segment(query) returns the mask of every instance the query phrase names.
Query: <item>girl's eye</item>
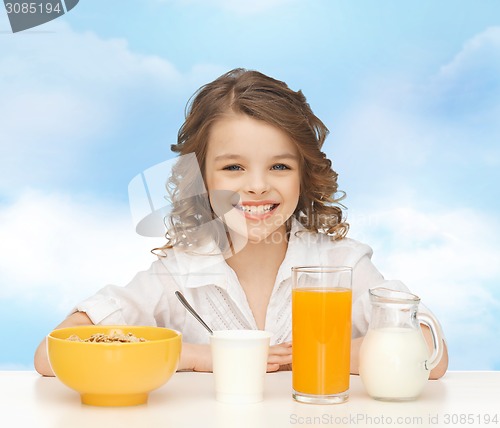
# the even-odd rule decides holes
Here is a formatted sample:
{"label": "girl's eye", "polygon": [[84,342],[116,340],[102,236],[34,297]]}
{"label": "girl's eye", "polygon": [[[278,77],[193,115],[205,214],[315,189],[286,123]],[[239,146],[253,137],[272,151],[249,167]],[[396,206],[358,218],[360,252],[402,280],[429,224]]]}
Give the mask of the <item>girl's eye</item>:
{"label": "girl's eye", "polygon": [[241,167],[238,165],[229,165],[225,167],[224,166],[223,170],[233,171],[237,171],[241,170]]}
{"label": "girl's eye", "polygon": [[283,164],[275,164],[277,165],[273,165],[272,169],[275,170],[286,170],[290,169],[287,165]]}

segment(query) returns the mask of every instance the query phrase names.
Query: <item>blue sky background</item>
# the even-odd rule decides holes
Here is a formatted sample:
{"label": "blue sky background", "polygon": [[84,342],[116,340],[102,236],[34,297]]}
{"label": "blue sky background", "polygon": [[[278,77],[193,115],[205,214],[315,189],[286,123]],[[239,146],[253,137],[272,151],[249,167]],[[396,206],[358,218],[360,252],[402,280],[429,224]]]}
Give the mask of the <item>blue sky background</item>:
{"label": "blue sky background", "polygon": [[32,369],[32,355],[39,341],[66,315],[73,305],[108,283],[123,284],[155,259],[148,251],[163,240],[136,236],[129,209],[127,189],[130,180],[140,172],[173,156],[169,149],[183,120],[185,102],[198,87],[234,67],[254,68],[287,82],[293,89],[302,89],[316,113],[332,131],[324,148],[340,175],[340,186],[346,193],[351,236],[373,246],[375,263],[387,278],[401,279],[432,308],[442,322],[449,345],[451,370],[500,370],[500,241],[500,4],[497,0],[423,1],[258,0],[253,2],[224,0],[83,0],[70,12],[59,19],[25,32],[11,34],[6,12],[0,6],[0,324],[0,369]]}

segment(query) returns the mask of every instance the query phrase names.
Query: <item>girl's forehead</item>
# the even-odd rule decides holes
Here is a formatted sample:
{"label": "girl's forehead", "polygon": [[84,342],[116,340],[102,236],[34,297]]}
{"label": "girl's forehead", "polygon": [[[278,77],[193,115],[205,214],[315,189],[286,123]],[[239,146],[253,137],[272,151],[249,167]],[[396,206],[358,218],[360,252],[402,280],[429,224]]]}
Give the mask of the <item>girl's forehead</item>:
{"label": "girl's forehead", "polygon": [[287,133],[283,130],[262,120],[255,119],[249,116],[232,114],[223,117],[213,123],[208,137],[208,151],[231,151],[254,152],[257,150],[264,150],[269,153],[274,151],[298,155],[297,145]]}

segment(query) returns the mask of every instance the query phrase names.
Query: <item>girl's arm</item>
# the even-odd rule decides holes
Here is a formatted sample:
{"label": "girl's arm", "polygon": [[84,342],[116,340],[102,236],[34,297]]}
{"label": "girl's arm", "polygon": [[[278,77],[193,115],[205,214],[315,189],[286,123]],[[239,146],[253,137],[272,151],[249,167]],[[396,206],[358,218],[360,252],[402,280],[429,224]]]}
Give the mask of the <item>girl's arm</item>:
{"label": "girl's arm", "polygon": [[[183,343],[181,355],[178,370],[199,371],[208,372],[212,372],[212,364],[210,346],[198,344]],[[291,346],[288,342],[283,344],[270,346],[267,371],[277,371],[281,367],[291,363]],[[34,358],[34,365],[37,372],[45,376],[54,376],[48,360],[45,337],[36,350]],[[94,325],[85,312],[74,312],[55,328],[60,328],[84,325]]]}
{"label": "girl's arm", "polygon": [[[44,338],[38,347],[35,352],[34,359],[34,365],[37,372],[44,376],[55,376],[50,366],[47,353],[46,338]],[[93,325],[93,323],[85,312],[75,312],[66,318],[63,322],[59,324],[56,328],[60,328],[77,326],[84,325]]]}

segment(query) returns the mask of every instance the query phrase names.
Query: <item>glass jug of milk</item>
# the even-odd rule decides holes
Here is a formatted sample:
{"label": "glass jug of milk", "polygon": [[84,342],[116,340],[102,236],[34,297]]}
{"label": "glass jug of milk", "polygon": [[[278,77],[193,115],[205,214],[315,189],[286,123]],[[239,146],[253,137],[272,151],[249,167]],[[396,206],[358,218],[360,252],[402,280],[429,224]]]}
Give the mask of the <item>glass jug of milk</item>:
{"label": "glass jug of milk", "polygon": [[[369,289],[372,312],[369,328],[360,348],[359,373],[366,390],[371,397],[379,400],[398,401],[412,400],[418,397],[422,391],[429,377],[431,371],[440,361],[443,351],[443,339],[438,321],[430,314],[418,313],[419,297],[410,293],[382,288]],[[432,332],[433,344],[433,351],[430,357],[427,345],[420,327],[420,323],[427,325]]]}

